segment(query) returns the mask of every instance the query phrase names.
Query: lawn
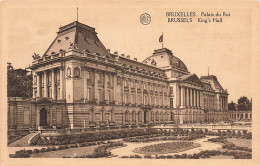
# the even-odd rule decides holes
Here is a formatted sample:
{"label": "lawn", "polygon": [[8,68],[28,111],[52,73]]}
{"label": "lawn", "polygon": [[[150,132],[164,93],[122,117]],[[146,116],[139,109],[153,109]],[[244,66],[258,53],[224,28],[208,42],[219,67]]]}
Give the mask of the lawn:
{"label": "lawn", "polygon": [[235,144],[235,145],[241,147],[245,147],[252,148],[252,140],[250,139],[239,139],[233,138],[229,138],[226,140]]}
{"label": "lawn", "polygon": [[150,145],[134,149],[133,152],[137,153],[146,154],[155,155],[159,154],[176,153],[181,152],[201,146],[199,145],[201,144],[190,142],[183,141],[179,141],[177,142],[169,142],[157,144]]}
{"label": "lawn", "polygon": [[67,157],[71,157],[74,158],[72,157],[79,155],[77,156],[92,154],[94,150],[97,146],[87,146],[89,147],[72,148],[64,150],[54,151],[32,154],[30,157],[35,158],[62,158],[63,156]]}

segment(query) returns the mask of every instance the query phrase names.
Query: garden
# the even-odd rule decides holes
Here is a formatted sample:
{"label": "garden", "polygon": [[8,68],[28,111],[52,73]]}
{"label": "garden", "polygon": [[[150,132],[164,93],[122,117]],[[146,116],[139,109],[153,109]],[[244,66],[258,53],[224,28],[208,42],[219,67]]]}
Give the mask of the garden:
{"label": "garden", "polygon": [[[107,131],[92,133],[85,133],[74,135],[46,136],[39,137],[35,144],[36,149],[29,150],[23,149],[9,155],[10,158],[46,157],[57,158],[93,158],[110,157],[131,158],[169,159],[181,159],[188,158],[186,159],[209,158],[236,158],[247,159],[252,158],[252,150],[251,143],[252,133],[248,133],[247,131],[237,132],[231,130],[223,131],[212,131],[197,129],[186,129],[176,128],[168,130],[149,128],[151,129],[128,129],[117,131]],[[38,146],[45,146],[42,148]]]}
{"label": "garden", "polygon": [[200,144],[191,142],[181,141],[178,141],[174,142],[169,142],[157,144],[155,144],[134,149],[133,152],[137,153],[146,154],[151,154],[155,155],[162,154],[172,153],[176,153],[188,150],[189,149],[195,148],[200,146]]}

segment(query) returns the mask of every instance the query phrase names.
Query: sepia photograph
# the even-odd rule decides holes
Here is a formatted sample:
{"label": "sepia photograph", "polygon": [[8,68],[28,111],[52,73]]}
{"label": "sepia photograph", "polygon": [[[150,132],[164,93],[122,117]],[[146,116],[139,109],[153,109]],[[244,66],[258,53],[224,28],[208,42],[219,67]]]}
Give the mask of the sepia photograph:
{"label": "sepia photograph", "polygon": [[93,0],[81,1],[55,1],[5,0],[0,3],[1,33],[1,89],[6,91],[1,96],[1,144],[0,165],[66,165],[156,165],[160,164],[169,165],[175,164],[190,165],[197,163],[201,165],[231,165],[259,165],[259,127],[258,103],[260,58],[259,51],[260,46],[259,1],[238,1],[235,6],[233,1],[211,2],[146,1],[97,1]]}

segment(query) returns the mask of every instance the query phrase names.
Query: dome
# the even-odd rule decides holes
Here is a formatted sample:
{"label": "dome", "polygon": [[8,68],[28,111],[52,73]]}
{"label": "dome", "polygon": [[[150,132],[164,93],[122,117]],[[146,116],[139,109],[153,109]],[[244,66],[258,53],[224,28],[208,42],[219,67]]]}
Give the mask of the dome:
{"label": "dome", "polygon": [[172,68],[181,70],[185,72],[188,72],[188,70],[185,64],[178,58],[173,55],[172,51],[166,48],[161,48],[163,49],[154,50],[154,52],[152,56],[150,56],[143,61],[144,64],[146,64],[159,68],[163,69],[167,69]]}

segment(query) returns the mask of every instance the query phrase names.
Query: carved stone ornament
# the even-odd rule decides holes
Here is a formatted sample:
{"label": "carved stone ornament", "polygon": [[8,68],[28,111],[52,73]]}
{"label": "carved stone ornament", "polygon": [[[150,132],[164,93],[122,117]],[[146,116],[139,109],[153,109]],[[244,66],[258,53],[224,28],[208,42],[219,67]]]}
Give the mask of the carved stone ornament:
{"label": "carved stone ornament", "polygon": [[77,43],[73,43],[75,42],[71,43],[70,42],[70,46],[69,49],[73,49],[78,50],[78,48]]}
{"label": "carved stone ornament", "polygon": [[33,60],[37,60],[41,58],[39,54],[34,53],[32,56],[33,58]]}

